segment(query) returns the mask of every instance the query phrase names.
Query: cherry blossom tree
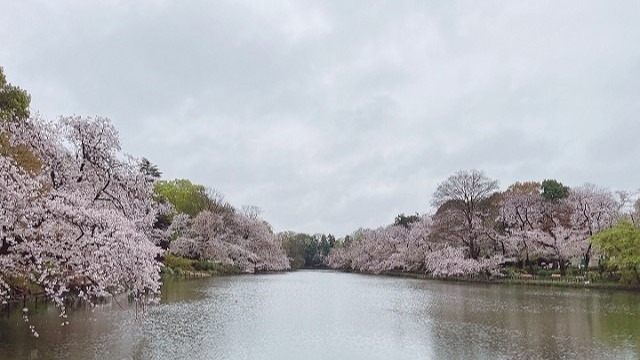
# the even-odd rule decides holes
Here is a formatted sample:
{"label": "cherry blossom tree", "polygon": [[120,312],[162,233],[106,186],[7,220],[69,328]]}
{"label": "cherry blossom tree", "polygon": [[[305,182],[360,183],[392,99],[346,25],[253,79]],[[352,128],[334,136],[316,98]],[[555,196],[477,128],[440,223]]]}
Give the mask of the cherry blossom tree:
{"label": "cherry blossom tree", "polygon": [[391,225],[386,227],[382,227],[375,229],[366,229],[360,230],[353,234],[353,239],[348,246],[332,250],[329,255],[328,260],[328,266],[335,268],[350,269],[364,272],[379,273],[384,271],[399,270],[403,270],[407,268],[406,251],[402,252],[407,246],[408,235],[410,231],[407,227],[399,225]]}
{"label": "cherry blossom tree", "polygon": [[236,212],[224,214],[202,211],[192,220],[186,215],[177,215],[170,229],[178,238],[170,243],[170,252],[179,256],[215,262],[236,267],[242,271],[250,273],[264,271],[275,271],[286,270],[290,268],[289,262],[282,248],[280,238],[270,229],[268,225],[258,218],[250,218],[243,214]]}
{"label": "cherry blossom tree", "polygon": [[534,256],[557,260],[562,270],[572,258],[583,257],[587,266],[591,255],[590,237],[596,232],[612,226],[618,220],[620,206],[611,191],[588,184],[571,189],[566,187],[567,196],[544,197],[536,183],[515,183],[503,195],[503,200],[500,207],[500,220],[504,225],[504,236],[509,244],[515,247],[515,254],[524,259],[525,263],[529,263],[530,257]]}
{"label": "cherry blossom tree", "polygon": [[530,182],[512,184],[504,193],[500,205],[499,221],[502,222],[504,233],[502,234],[503,254],[510,256],[515,255],[523,260],[523,265],[528,265],[531,257],[535,251],[534,237],[533,233],[538,230],[542,219],[542,200],[539,183]]}
{"label": "cherry blossom tree", "polygon": [[63,298],[70,294],[75,294],[87,300],[117,293],[126,293],[138,299],[148,300],[159,292],[160,282],[159,273],[160,265],[155,259],[162,252],[151,240],[152,227],[157,210],[152,199],[152,185],[139,170],[137,160],[121,154],[117,131],[107,118],[66,117],[55,123],[33,117],[22,122],[0,122],[0,133],[9,134],[11,146],[28,146],[41,162],[38,171],[27,171],[9,156],[0,156],[0,288],[0,300],[6,301],[20,289],[14,284],[26,280],[41,287],[46,295],[64,311]]}
{"label": "cherry blossom tree", "polygon": [[442,277],[447,278],[452,277],[473,275],[483,273],[488,273],[492,274],[497,273],[503,256],[495,256],[484,259],[472,259],[465,256],[465,249],[460,247],[457,248],[446,245],[440,249],[428,253],[425,260],[426,266],[426,272],[435,277]]}
{"label": "cherry blossom tree", "polygon": [[467,247],[469,257],[476,259],[481,255],[481,242],[486,240],[487,230],[483,225],[487,216],[486,207],[481,206],[498,188],[498,182],[487,177],[484,172],[476,170],[459,171],[440,184],[433,195],[432,205],[439,208],[434,221],[439,225],[441,236],[446,237]]}
{"label": "cherry blossom tree", "polygon": [[328,259],[328,265],[333,268],[375,273],[394,271],[425,272],[433,276],[463,276],[492,271],[498,268],[502,257],[498,256],[487,259],[472,259],[465,255],[467,251],[466,247],[454,247],[445,242],[437,241],[431,236],[432,226],[431,216],[425,215],[406,225],[391,225],[371,230],[361,230],[353,234],[353,240],[346,246],[334,248],[330,253]]}
{"label": "cherry blossom tree", "polygon": [[573,207],[571,220],[572,226],[576,231],[575,236],[583,237],[585,244],[582,246],[587,248],[583,251],[582,255],[585,260],[585,265],[588,269],[591,253],[592,245],[590,239],[596,233],[602,230],[613,227],[620,218],[619,208],[621,208],[614,195],[609,189],[598,187],[592,184],[585,184],[583,186],[571,189],[568,201]]}

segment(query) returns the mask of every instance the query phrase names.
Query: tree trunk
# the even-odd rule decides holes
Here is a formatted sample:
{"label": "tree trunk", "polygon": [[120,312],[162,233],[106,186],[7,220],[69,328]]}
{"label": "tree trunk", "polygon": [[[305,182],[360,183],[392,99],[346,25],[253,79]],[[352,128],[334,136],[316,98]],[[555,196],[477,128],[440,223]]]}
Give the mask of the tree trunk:
{"label": "tree trunk", "polygon": [[592,245],[590,241],[586,252],[584,256],[585,261],[585,265],[584,271],[588,273],[590,260],[591,255],[591,251]]}

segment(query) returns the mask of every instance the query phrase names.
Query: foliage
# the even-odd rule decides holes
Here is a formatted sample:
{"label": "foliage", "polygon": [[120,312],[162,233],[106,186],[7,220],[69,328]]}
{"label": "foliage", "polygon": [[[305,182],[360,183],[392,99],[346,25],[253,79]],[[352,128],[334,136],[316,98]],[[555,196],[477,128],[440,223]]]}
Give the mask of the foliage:
{"label": "foliage", "polygon": [[214,262],[198,260],[195,260],[169,254],[165,254],[164,259],[165,269],[171,269],[162,271],[168,275],[183,274],[186,272],[191,272],[195,271],[206,272],[217,275],[230,275],[237,274],[241,271],[233,265],[226,265]]}
{"label": "foliage", "polygon": [[206,192],[206,188],[202,185],[194,184],[190,181],[186,179],[177,179],[173,180],[169,180],[157,181],[154,185],[154,190],[158,201],[162,202],[166,201],[172,205],[178,213],[183,213],[193,217],[202,211],[206,210],[209,205],[209,199]]}
{"label": "foliage", "polygon": [[279,235],[282,243],[282,247],[286,254],[289,260],[292,269],[299,269],[305,266],[307,255],[306,253],[305,238],[309,235],[305,234],[299,234],[292,232],[286,232]]}
{"label": "foliage", "polygon": [[196,261],[193,266],[196,271],[205,271],[217,275],[233,275],[240,274],[241,270],[232,265],[206,261]]}
{"label": "foliage", "polygon": [[[5,121],[14,121],[27,119],[29,115],[29,109],[30,97],[27,92],[7,82],[2,67],[0,67],[0,122]],[[5,131],[0,131],[0,156],[6,156],[16,162],[18,166],[24,170],[33,174],[40,171],[42,163],[29,146],[25,144],[11,142],[9,133]]]}
{"label": "foliage", "polygon": [[531,181],[527,181],[523,182],[517,182],[509,186],[506,192],[510,193],[521,194],[540,194],[542,186],[539,182]]}
{"label": "foliage", "polygon": [[29,115],[30,95],[24,90],[7,82],[3,68],[0,66],[0,121],[11,121],[28,119]]}
{"label": "foliage", "polygon": [[[202,185],[192,183],[189,179],[176,179],[174,180],[167,180],[155,181],[154,186],[155,200],[162,204],[168,204],[172,206],[174,211],[180,214],[185,214],[192,218],[205,210],[210,212],[228,217],[233,215],[235,208],[225,201],[223,195],[215,189],[208,188]],[[168,213],[170,222],[172,215]],[[257,218],[257,214],[253,218]],[[252,209],[255,207],[248,207]]]}
{"label": "foliage", "polygon": [[286,254],[293,269],[308,268],[313,268],[325,266],[326,258],[331,250],[336,244],[336,239],[332,234],[327,235],[323,234],[310,235],[302,233],[284,232],[279,235],[282,242],[282,246]]}
{"label": "foliage", "polygon": [[196,260],[189,259],[182,257],[176,256],[169,254],[165,254],[163,258],[164,258],[164,263],[166,267],[174,269],[178,269],[179,268],[183,270],[194,270],[194,265],[196,262]]}
{"label": "foliage", "polygon": [[627,221],[621,221],[615,227],[601,231],[593,236],[592,240],[597,249],[607,257],[609,267],[616,267],[621,271],[624,279],[629,282],[640,283],[640,229]]}
{"label": "foliage", "polygon": [[141,172],[145,175],[152,179],[159,179],[163,173],[159,171],[159,170],[157,166],[149,161],[147,158],[143,157],[140,161],[139,167]]}
{"label": "foliage", "polygon": [[558,181],[554,179],[543,180],[541,184],[542,192],[542,197],[547,200],[553,201],[563,199],[569,197],[569,188]]}
{"label": "foliage", "polygon": [[394,220],[394,225],[399,225],[408,228],[410,224],[416,222],[420,220],[420,218],[419,214],[409,215],[408,216],[403,213],[398,215],[397,215],[395,219]]}

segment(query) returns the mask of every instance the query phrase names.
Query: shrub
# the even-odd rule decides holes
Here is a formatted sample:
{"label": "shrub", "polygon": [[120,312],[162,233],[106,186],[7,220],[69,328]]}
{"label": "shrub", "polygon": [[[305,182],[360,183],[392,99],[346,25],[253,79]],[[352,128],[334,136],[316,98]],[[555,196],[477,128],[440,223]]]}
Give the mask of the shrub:
{"label": "shrub", "polygon": [[166,266],[171,268],[174,270],[180,269],[189,271],[194,269],[194,264],[197,261],[189,259],[172,255],[167,253],[164,257],[164,262]]}
{"label": "shrub", "polygon": [[216,264],[206,261],[197,261],[193,264],[193,268],[198,271],[210,271],[215,269],[216,268]]}
{"label": "shrub", "polygon": [[171,267],[167,266],[165,266],[161,268],[161,275],[166,276],[171,276],[175,275],[175,271]]}
{"label": "shrub", "polygon": [[548,277],[550,276],[552,272],[548,270],[542,270],[538,271],[537,275],[543,277]]}
{"label": "shrub", "polygon": [[566,269],[566,275],[569,276],[575,276],[580,275],[581,271],[580,270],[576,268],[571,267]]}

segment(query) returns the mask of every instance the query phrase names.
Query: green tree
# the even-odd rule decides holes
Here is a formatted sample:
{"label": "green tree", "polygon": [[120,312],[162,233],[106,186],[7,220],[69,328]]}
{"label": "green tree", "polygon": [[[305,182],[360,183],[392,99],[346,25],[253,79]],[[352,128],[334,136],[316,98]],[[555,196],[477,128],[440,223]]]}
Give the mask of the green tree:
{"label": "green tree", "polygon": [[299,269],[307,266],[307,261],[310,261],[313,256],[309,257],[308,252],[313,248],[309,245],[313,243],[314,239],[309,235],[301,233],[290,232],[286,232],[280,235],[282,242],[282,247],[285,251],[289,259],[291,268],[294,269]]}
{"label": "green tree", "polygon": [[331,234],[327,235],[322,235],[319,246],[320,253],[321,253],[323,257],[329,256],[328,255],[330,251],[333,247],[334,247],[336,242],[335,237]]}
{"label": "green tree", "polygon": [[338,244],[334,236],[330,234],[329,235],[321,234],[311,235],[302,233],[288,232],[280,233],[280,238],[282,242],[282,247],[285,251],[289,259],[290,265],[292,269],[309,268],[315,268],[325,266],[324,260],[332,248]]}
{"label": "green tree", "polygon": [[311,236],[305,234],[304,240],[305,256],[305,267],[314,267],[321,264],[321,260],[319,250],[320,235]]}
{"label": "green tree", "polygon": [[159,181],[154,184],[154,190],[156,194],[156,200],[161,202],[166,201],[172,204],[177,212],[186,214],[193,217],[202,211],[207,209],[211,206],[211,201],[207,195],[207,189],[202,185],[194,184],[190,181],[185,179],[177,179],[168,181]]}
{"label": "green tree", "polygon": [[24,90],[7,82],[4,72],[4,68],[0,67],[0,121],[25,119],[29,117],[30,95]]}
{"label": "green tree", "polygon": [[420,216],[416,213],[415,215],[408,215],[408,216],[403,213],[400,214],[395,217],[394,221],[394,225],[398,225],[402,226],[409,229],[409,225],[412,223],[420,220]]}
{"label": "green tree", "polygon": [[640,229],[628,221],[620,221],[615,227],[601,231],[592,237],[592,243],[600,252],[606,256],[608,265],[612,267],[617,267],[621,273],[623,281],[640,284]]}
{"label": "green tree", "polygon": [[569,197],[569,188],[558,181],[553,179],[546,179],[541,183],[542,193],[542,197],[547,200],[551,200],[553,201],[563,199]]}
{"label": "green tree", "polygon": [[139,167],[141,172],[147,176],[154,179],[158,179],[162,176],[162,172],[159,171],[158,166],[150,162],[147,158],[143,157],[140,162]]}
{"label": "green tree", "polygon": [[320,239],[320,241],[318,245],[318,250],[319,252],[323,257],[328,255],[328,254],[330,250],[329,243],[327,239],[327,236],[323,234]]}
{"label": "green tree", "polygon": [[[27,119],[29,116],[30,95],[25,91],[7,82],[2,66],[0,68],[0,121],[14,121]],[[23,169],[33,174],[38,173],[42,165],[41,160],[33,153],[32,149],[23,144],[11,145],[10,140],[10,134],[0,132],[0,155],[10,157]]]}
{"label": "green tree", "polygon": [[336,244],[336,239],[334,235],[330,234],[329,233],[328,238],[327,236],[330,248],[333,248]]}

